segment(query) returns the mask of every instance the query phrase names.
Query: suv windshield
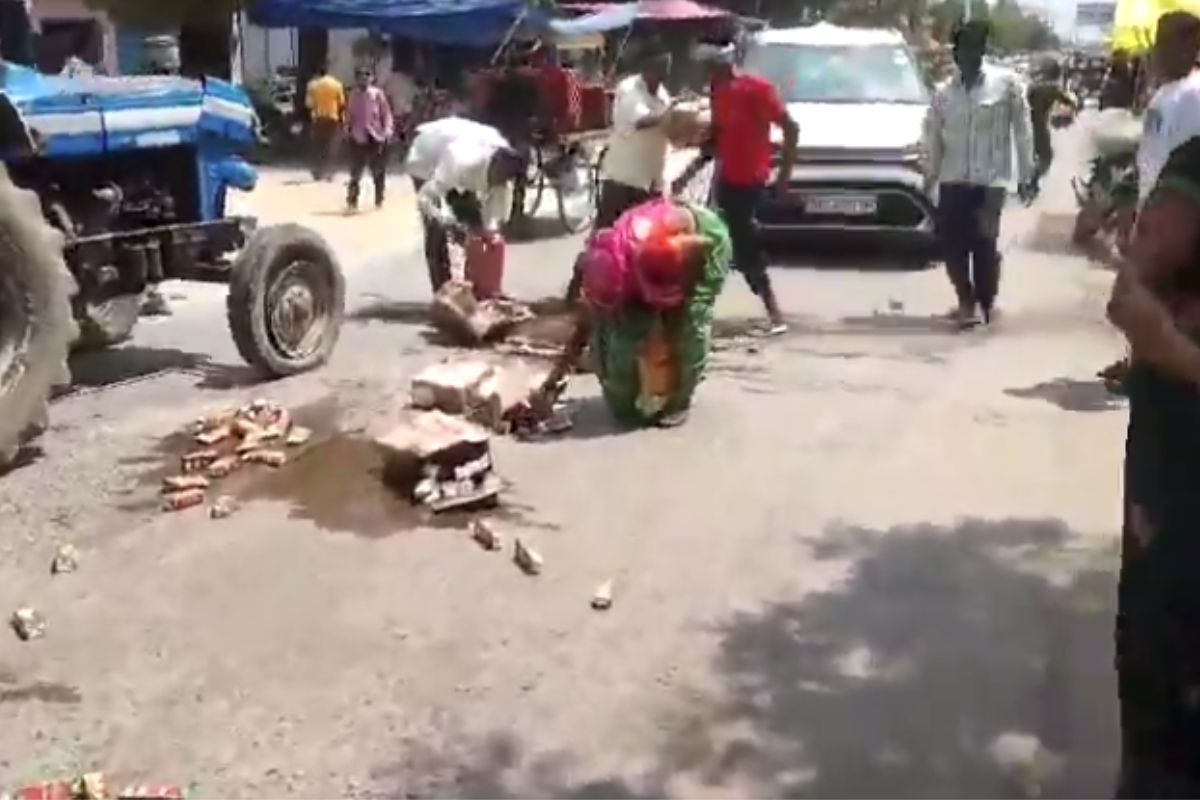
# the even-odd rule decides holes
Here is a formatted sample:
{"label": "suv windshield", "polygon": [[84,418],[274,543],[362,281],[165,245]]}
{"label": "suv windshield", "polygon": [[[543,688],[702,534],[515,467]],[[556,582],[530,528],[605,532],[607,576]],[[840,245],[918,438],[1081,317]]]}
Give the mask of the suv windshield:
{"label": "suv windshield", "polygon": [[926,91],[918,70],[907,48],[898,45],[830,46],[770,43],[752,46],[746,55],[745,70],[767,79],[777,88],[785,102],[834,103],[905,103],[924,104],[927,100]]}

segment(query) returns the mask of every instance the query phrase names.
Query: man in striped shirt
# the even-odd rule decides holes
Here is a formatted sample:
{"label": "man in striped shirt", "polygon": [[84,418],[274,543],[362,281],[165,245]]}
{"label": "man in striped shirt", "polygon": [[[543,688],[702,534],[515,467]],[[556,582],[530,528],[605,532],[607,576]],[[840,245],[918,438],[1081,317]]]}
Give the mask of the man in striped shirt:
{"label": "man in striped shirt", "polygon": [[388,148],[394,136],[394,119],[387,95],[374,82],[374,75],[370,69],[361,67],[356,70],[356,85],[347,102],[346,121],[350,152],[350,178],[348,187],[347,204],[350,210],[357,210],[363,172],[369,169],[374,182],[376,207],[382,207],[385,198]]}
{"label": "man in striped shirt", "polygon": [[1012,173],[1012,153],[1016,151],[1020,193],[1027,200],[1036,195],[1030,113],[1025,87],[1014,72],[983,62],[989,34],[987,22],[973,21],[962,24],[954,33],[954,59],[960,73],[940,88],[933,98],[926,122],[929,184],[938,188],[938,220],[948,272],[957,296],[956,321],[965,328],[978,323],[980,312],[985,323],[991,321],[999,285],[1001,259],[997,247],[1000,219]]}

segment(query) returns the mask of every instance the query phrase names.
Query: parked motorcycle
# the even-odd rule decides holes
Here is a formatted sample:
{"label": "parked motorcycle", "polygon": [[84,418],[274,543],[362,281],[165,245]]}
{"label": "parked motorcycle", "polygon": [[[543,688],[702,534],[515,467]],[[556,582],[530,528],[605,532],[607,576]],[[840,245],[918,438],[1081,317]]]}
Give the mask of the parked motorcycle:
{"label": "parked motorcycle", "polygon": [[1093,132],[1092,142],[1095,155],[1090,161],[1088,175],[1085,180],[1074,179],[1072,185],[1079,208],[1074,226],[1073,240],[1076,245],[1086,246],[1102,234],[1113,234],[1122,249],[1127,242],[1138,196],[1136,155],[1140,137],[1140,124],[1135,116],[1126,109],[1109,109],[1104,111]]}

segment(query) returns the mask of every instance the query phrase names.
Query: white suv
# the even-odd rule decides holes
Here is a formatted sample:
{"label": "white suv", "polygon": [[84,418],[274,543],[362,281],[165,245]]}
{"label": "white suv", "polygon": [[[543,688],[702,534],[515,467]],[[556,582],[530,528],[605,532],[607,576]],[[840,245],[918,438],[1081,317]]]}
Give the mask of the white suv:
{"label": "white suv", "polygon": [[919,66],[900,33],[891,30],[847,28],[821,23],[813,26],[761,31],[748,39],[742,68],[773,83],[800,128],[798,156],[788,196],[768,195],[761,204],[758,221],[765,234],[814,232],[862,234],[874,233],[905,237],[924,247],[934,243],[934,204],[924,189],[922,135],[929,97]]}

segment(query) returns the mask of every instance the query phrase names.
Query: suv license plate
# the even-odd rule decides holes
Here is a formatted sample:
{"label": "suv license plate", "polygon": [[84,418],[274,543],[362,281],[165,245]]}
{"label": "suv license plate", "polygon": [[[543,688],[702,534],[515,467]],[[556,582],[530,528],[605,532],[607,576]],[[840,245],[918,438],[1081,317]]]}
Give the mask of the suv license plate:
{"label": "suv license plate", "polygon": [[809,214],[852,216],[867,216],[874,215],[877,210],[876,198],[869,195],[810,195],[803,197],[804,210]]}

